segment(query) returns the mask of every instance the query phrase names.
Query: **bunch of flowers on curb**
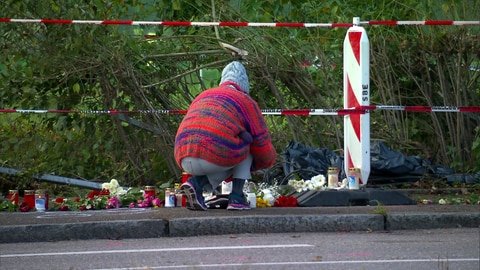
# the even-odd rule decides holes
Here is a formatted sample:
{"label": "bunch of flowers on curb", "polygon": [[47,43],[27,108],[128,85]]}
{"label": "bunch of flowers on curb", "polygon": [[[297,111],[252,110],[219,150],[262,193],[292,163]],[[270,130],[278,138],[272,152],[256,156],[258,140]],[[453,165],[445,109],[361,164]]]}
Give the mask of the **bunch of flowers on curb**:
{"label": "bunch of flowers on curb", "polygon": [[298,207],[298,202],[296,197],[292,195],[287,195],[293,192],[289,186],[281,186],[276,183],[272,185],[268,185],[264,183],[260,183],[254,190],[256,197],[256,207],[260,208],[271,207]]}
{"label": "bunch of flowers on curb", "polygon": [[256,199],[256,207],[259,208],[272,207],[274,203],[276,197],[280,196],[279,195],[278,191],[279,187],[278,185],[274,184],[270,186],[265,183],[260,183],[257,185],[252,182],[250,187],[250,191],[248,192],[252,192],[255,193]]}
{"label": "bunch of flowers on curb", "polygon": [[294,196],[289,196],[281,195],[275,200],[274,205],[276,207],[297,207],[298,205],[298,201],[296,197]]}
{"label": "bunch of flowers on curb", "polygon": [[135,202],[130,202],[128,205],[129,208],[137,208],[135,207],[142,208],[152,207],[156,208],[161,207],[164,205],[164,201],[162,200],[161,200],[155,196],[149,196],[147,193],[143,192],[142,199],[139,199]]}
{"label": "bunch of flowers on curb", "polygon": [[295,179],[289,180],[288,184],[292,187],[298,192],[306,191],[311,190],[315,190],[320,191],[318,190],[323,190],[327,189],[325,176],[320,174],[315,176],[308,180],[297,180]]}
{"label": "bunch of flowers on curb", "polygon": [[324,175],[320,174],[315,176],[308,180],[303,180],[305,179],[299,180],[295,179],[289,180],[288,185],[295,189],[296,192],[301,192],[314,190],[315,191],[320,191],[329,189],[346,189],[348,184],[348,183],[347,179],[344,179],[338,183],[335,187],[331,188],[332,187],[328,187],[328,184]]}
{"label": "bunch of flowers on curb", "polygon": [[147,195],[144,190],[136,188],[130,188],[126,189],[120,186],[116,179],[113,179],[109,182],[103,183],[100,190],[93,190],[88,193],[85,198],[81,198],[77,197],[72,199],[67,199],[62,197],[58,197],[53,200],[53,210],[63,211],[76,210],[84,211],[89,210],[114,209],[124,207],[135,208],[158,207],[163,206],[163,201],[156,197],[156,195]]}
{"label": "bunch of flowers on curb", "polygon": [[[313,176],[311,179],[305,180],[291,179],[286,186],[280,186],[276,184],[267,187],[264,183],[260,183],[257,193],[256,191],[257,199],[257,207],[294,207],[298,206],[297,198],[292,194],[293,192],[318,191],[327,190],[327,182],[325,176],[321,174]],[[340,183],[337,189],[341,189],[346,188],[346,179]]]}

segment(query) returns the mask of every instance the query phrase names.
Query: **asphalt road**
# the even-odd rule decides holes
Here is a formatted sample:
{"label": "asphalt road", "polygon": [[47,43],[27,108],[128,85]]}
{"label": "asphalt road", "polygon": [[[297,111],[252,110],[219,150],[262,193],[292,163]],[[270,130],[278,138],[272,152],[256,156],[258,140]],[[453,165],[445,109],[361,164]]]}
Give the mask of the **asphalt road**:
{"label": "asphalt road", "polygon": [[266,234],[250,234],[186,237],[169,237],[142,239],[71,241],[24,243],[0,244],[0,269],[189,269],[449,269],[476,270],[480,269],[480,228],[464,229],[406,230],[388,232],[300,233]]}

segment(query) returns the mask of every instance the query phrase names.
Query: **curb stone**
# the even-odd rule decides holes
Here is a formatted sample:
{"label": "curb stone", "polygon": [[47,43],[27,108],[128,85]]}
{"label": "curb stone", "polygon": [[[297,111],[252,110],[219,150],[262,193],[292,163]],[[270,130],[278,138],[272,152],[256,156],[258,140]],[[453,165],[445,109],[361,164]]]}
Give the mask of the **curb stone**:
{"label": "curb stone", "polygon": [[0,226],[0,243],[31,242],[58,241],[73,240],[108,239],[137,238],[151,238],[168,236],[167,226],[167,222],[163,220],[132,220],[132,221],[92,222],[53,224],[22,225],[16,226]]}
{"label": "curb stone", "polygon": [[248,216],[221,218],[216,217],[204,218],[190,218],[174,219],[169,222],[169,228],[170,236],[186,236],[230,234],[255,233],[277,233],[300,232],[323,232],[346,231],[365,231],[369,230],[378,231],[384,229],[384,221],[383,216],[379,215],[357,214],[351,215],[293,216]]}
{"label": "curb stone", "polygon": [[[246,215],[215,216],[171,217],[161,216],[152,218],[152,214],[159,213],[155,212],[144,213],[151,219],[144,219],[136,215],[126,216],[131,219],[121,220],[117,219],[105,221],[62,222],[52,219],[54,223],[42,224],[0,225],[0,243],[34,242],[76,240],[103,239],[151,238],[168,237],[183,237],[205,235],[260,233],[327,232],[406,230],[452,228],[465,227],[480,228],[480,212],[470,212],[441,212],[389,213],[385,215],[364,213],[338,214],[317,213],[313,214],[291,214],[257,215],[246,213]],[[195,213],[184,212],[190,214],[199,214]]]}
{"label": "curb stone", "polygon": [[468,227],[480,227],[480,213],[421,213],[399,214],[388,214],[386,217],[386,230],[402,230],[425,229],[453,228]]}

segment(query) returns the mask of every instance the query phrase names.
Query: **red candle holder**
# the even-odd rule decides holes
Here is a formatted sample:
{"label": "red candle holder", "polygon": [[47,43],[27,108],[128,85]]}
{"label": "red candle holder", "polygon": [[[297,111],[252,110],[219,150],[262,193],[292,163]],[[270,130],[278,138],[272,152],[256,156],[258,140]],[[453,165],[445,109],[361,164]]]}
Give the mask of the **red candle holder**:
{"label": "red candle holder", "polygon": [[33,190],[25,190],[24,193],[23,201],[29,208],[30,209],[34,209],[35,207],[35,191]]}

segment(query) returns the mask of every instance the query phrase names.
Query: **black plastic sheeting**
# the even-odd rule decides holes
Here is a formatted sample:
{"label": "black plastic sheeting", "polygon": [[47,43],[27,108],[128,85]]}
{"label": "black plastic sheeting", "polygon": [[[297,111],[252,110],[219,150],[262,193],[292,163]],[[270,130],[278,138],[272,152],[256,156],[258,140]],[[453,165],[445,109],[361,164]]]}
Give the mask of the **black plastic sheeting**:
{"label": "black plastic sheeting", "polygon": [[[436,178],[443,179],[450,183],[456,182],[467,183],[480,183],[480,172],[473,174],[458,174],[452,169],[446,166],[432,164],[429,160],[423,159],[418,156],[409,156],[393,150],[381,141],[372,141],[370,154],[371,158],[371,170],[369,178],[369,184],[399,183],[402,182],[415,182],[428,175]],[[341,179],[345,178],[344,163],[344,158],[333,151],[326,148],[316,148],[307,146],[297,142],[291,141],[286,148],[283,154],[284,160],[283,167],[283,171],[285,175],[280,184],[285,184],[295,173],[304,179],[309,179],[314,176],[320,174],[326,175],[329,166],[339,167]]]}

